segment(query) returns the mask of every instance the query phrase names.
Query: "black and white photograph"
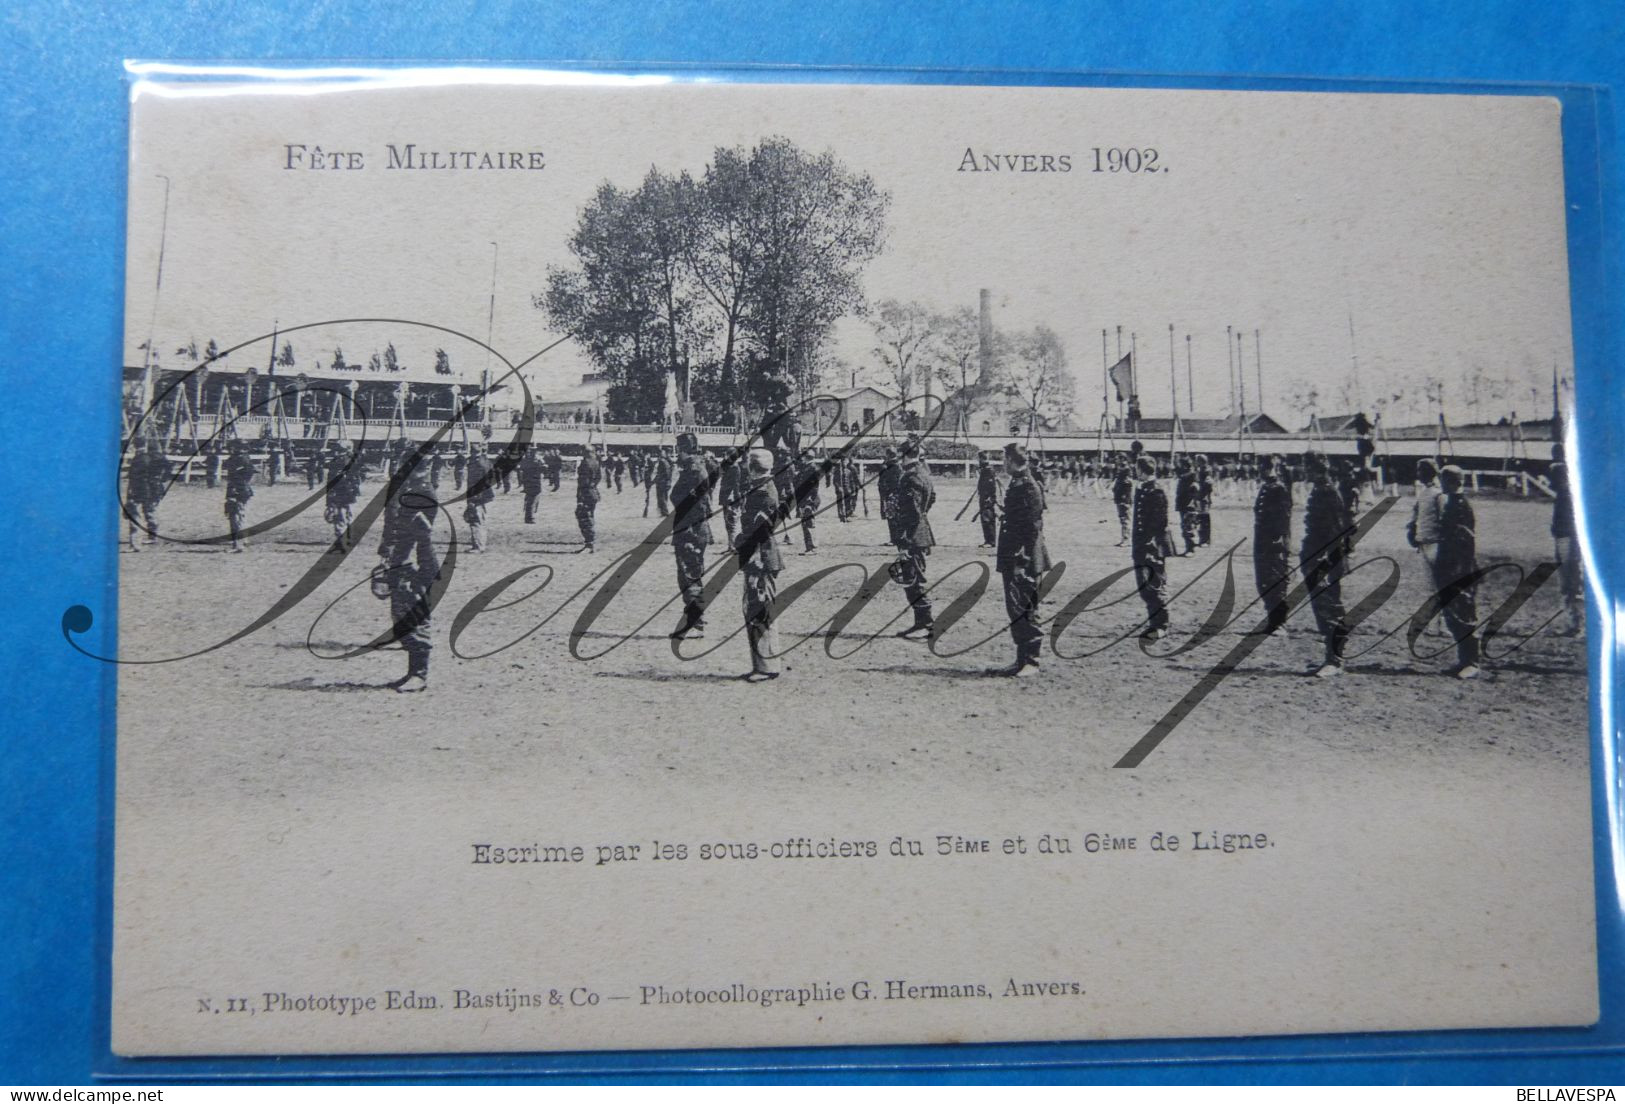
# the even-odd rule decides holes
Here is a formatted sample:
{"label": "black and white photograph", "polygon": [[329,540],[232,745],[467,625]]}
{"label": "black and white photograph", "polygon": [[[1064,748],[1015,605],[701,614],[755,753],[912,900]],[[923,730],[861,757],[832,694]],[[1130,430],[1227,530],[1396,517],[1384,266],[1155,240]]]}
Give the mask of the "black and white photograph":
{"label": "black and white photograph", "polygon": [[693,82],[485,70],[439,80],[135,81],[132,92],[117,575],[117,757],[112,1050],[127,1055],[512,1051],[1152,1038],[1582,1025],[1597,1019],[1585,561],[1571,420],[1588,382],[1574,377],[1558,103],[1536,96]]}

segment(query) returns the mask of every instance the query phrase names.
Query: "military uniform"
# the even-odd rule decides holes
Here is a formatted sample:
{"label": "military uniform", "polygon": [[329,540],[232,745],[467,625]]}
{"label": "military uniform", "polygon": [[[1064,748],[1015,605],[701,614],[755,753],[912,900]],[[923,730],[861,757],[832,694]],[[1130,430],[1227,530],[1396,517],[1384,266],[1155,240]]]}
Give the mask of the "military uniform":
{"label": "military uniform", "polygon": [[902,472],[894,451],[889,448],[877,477],[877,490],[880,514],[888,526],[888,543],[896,546],[899,540],[899,530],[896,523],[895,508],[895,499]]}
{"label": "military uniform", "polygon": [[976,492],[978,497],[978,515],[983,537],[983,545],[990,547],[999,543],[999,499],[1000,489],[997,475],[984,457],[980,462]]}
{"label": "military uniform", "polygon": [[172,471],[171,465],[157,444],[152,443],[137,451],[130,461],[127,470],[127,484],[124,508],[129,524],[128,544],[131,550],[137,550],[136,536],[138,529],[145,529],[148,544],[156,541],[158,532],[157,508],[168,489]]}
{"label": "military uniform", "polygon": [[1568,619],[1565,631],[1572,635],[1579,631],[1584,603],[1581,568],[1576,538],[1574,504],[1568,468],[1559,445],[1554,449],[1554,460],[1547,475],[1554,495],[1552,519],[1550,526],[1559,573],[1560,590]]}
{"label": "military uniform", "polygon": [[257,465],[241,448],[234,448],[227,459],[223,473],[226,485],[225,512],[229,524],[233,551],[241,551],[247,546],[242,532],[246,526],[246,512],[248,504],[254,493],[253,480],[258,473]]}
{"label": "military uniform", "polygon": [[520,460],[519,472],[524,505],[524,524],[534,524],[540,495],[543,487],[544,467],[542,459],[533,447],[526,449]]}
{"label": "military uniform", "polygon": [[691,433],[680,436],[680,450],[672,493],[676,511],[672,536],[678,585],[683,601],[682,619],[672,636],[700,635],[703,631],[705,610],[703,598],[706,551],[714,539],[709,520],[712,504],[713,477],[698,449],[697,441]]}
{"label": "military uniform", "polygon": [[1326,654],[1320,670],[1328,674],[1340,673],[1347,634],[1340,581],[1347,568],[1347,559],[1351,552],[1352,515],[1347,500],[1329,473],[1323,468],[1311,470],[1311,485],[1305,509],[1305,531],[1300,553],[1300,564],[1319,631],[1325,640]]}
{"label": "military uniform", "polygon": [[1116,470],[1112,486],[1113,499],[1120,525],[1121,536],[1119,546],[1129,542],[1130,532],[1131,505],[1134,497],[1135,486],[1131,475],[1126,467],[1119,466]]}
{"label": "military uniform", "polygon": [[899,635],[915,637],[934,628],[933,610],[927,591],[926,560],[934,544],[934,536],[928,515],[936,500],[933,483],[923,461],[905,452],[904,465],[893,500],[893,522],[899,556],[894,566],[896,579],[903,587],[914,616],[914,624]]}
{"label": "military uniform", "polygon": [[1175,488],[1175,510],[1179,514],[1185,555],[1192,555],[1196,548],[1198,533],[1198,486],[1196,476],[1187,463],[1181,462]]}
{"label": "military uniform", "polygon": [[1211,514],[1214,491],[1214,484],[1205,457],[1197,456],[1195,472],[1197,500],[1197,546],[1202,547],[1211,544]]}
{"label": "military uniform", "polygon": [[341,549],[348,550],[350,546],[349,528],[353,520],[353,509],[360,496],[361,466],[359,457],[336,448],[330,454],[324,513],[324,518],[332,526],[335,544]]}
{"label": "military uniform", "polygon": [[752,662],[751,678],[769,679],[778,677],[778,639],[774,622],[778,574],[783,568],[783,560],[774,540],[774,528],[778,524],[780,507],[772,474],[766,468],[772,465],[763,452],[761,466],[749,473],[749,484],[744,497],[740,519],[741,531],[733,546],[738,554],[743,584],[743,616]]}
{"label": "military uniform", "polygon": [[1262,480],[1254,504],[1253,562],[1256,588],[1267,615],[1267,631],[1273,632],[1285,624],[1289,611],[1285,602],[1286,586],[1290,571],[1291,493],[1272,467]]}
{"label": "military uniform", "polygon": [[408,673],[396,688],[402,692],[426,689],[432,643],[431,637],[432,589],[440,575],[441,563],[432,538],[438,508],[422,463],[408,474],[387,503],[379,554],[390,581],[390,605],[393,634],[408,655]]}
{"label": "military uniform", "polygon": [[599,481],[601,474],[601,465],[596,455],[589,449],[583,456],[577,468],[576,516],[586,551],[591,552],[595,550],[595,512],[600,499]]}
{"label": "military uniform", "polygon": [[729,547],[733,547],[738,531],[741,504],[743,500],[743,474],[742,465],[737,455],[730,451],[724,458],[721,464],[718,480],[717,492]]}
{"label": "military uniform", "polygon": [[672,466],[670,458],[663,451],[654,465],[653,478],[657,509],[661,517],[666,517],[671,513],[670,490],[672,478]]}
{"label": "military uniform", "polygon": [[475,452],[468,457],[467,468],[468,487],[463,516],[469,528],[471,551],[483,551],[487,548],[485,526],[488,506],[495,498],[495,485],[506,476],[507,468],[503,467],[501,475],[495,474],[495,469],[481,452]]}
{"label": "military uniform", "polygon": [[[997,535],[996,568],[1003,578],[1006,610],[1012,638],[1017,652],[1015,664],[1002,672],[1018,676],[1026,668],[1037,667],[1042,647],[1043,633],[1036,623],[1040,581],[1050,564],[1043,534],[1043,517],[1046,507],[1046,493],[1028,468],[1019,461],[1011,465],[1011,476],[1004,496],[1002,524]],[[1015,452],[1015,456],[1024,459],[1024,453]]]}
{"label": "military uniform", "polygon": [[1479,660],[1479,641],[1477,636],[1476,589],[1476,519],[1468,497],[1461,491],[1459,476],[1453,480],[1454,486],[1446,485],[1441,497],[1439,550],[1433,565],[1433,581],[1441,604],[1446,628],[1457,647],[1458,673],[1473,677]]}
{"label": "military uniform", "polygon": [[1166,494],[1152,472],[1144,472],[1142,480],[1133,493],[1132,537],[1131,552],[1137,585],[1147,610],[1148,624],[1145,636],[1157,639],[1166,632],[1170,622],[1167,606],[1168,596],[1165,556],[1165,543],[1168,520],[1168,504]]}
{"label": "military uniform", "polygon": [[796,506],[804,541],[804,553],[812,553],[815,548],[813,533],[815,520],[820,507],[820,493],[819,488],[822,472],[819,464],[810,458],[804,458],[796,469]]}

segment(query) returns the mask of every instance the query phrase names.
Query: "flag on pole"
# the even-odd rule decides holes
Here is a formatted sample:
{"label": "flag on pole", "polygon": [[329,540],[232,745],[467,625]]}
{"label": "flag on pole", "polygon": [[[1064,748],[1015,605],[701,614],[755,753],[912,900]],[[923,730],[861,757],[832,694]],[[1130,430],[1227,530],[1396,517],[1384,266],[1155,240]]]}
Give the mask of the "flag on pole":
{"label": "flag on pole", "polygon": [[1133,353],[1123,355],[1121,359],[1109,369],[1108,375],[1115,389],[1117,401],[1122,402],[1129,398],[1132,393],[1133,388],[1131,358]]}

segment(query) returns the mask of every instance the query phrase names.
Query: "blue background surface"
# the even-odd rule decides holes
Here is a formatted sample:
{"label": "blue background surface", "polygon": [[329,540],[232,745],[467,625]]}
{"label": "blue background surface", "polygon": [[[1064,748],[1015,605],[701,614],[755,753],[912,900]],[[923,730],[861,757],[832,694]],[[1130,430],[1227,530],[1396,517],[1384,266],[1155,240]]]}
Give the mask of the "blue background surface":
{"label": "blue background surface", "polygon": [[[111,650],[116,509],[113,488],[122,307],[126,114],[122,59],[522,59],[1056,70],[1620,85],[1625,69],[1625,15],[1618,4],[1420,3],[1397,0],[1319,3],[988,3],[972,6],[800,2],[489,4],[174,3],[136,0],[116,5],[21,3],[0,19],[4,112],[0,114],[0,236],[5,284],[0,404],[0,540],[9,554],[0,675],[0,1083],[77,1083],[104,1069],[146,1081],[160,1068],[112,1061],[105,1055],[106,850],[112,823],[103,785],[112,705],[110,672],[69,649],[59,627],[64,609],[83,603],[98,616],[86,646]],[[927,1048],[449,1060],[372,1060],[347,1067],[368,1076],[411,1076],[445,1064],[485,1079],[539,1067],[579,1080],[585,1069],[648,1081],[678,1063],[706,1071],[681,1076],[731,1082],[813,1062],[831,1071],[787,1079],[1193,1081],[1297,1083],[1301,1081],[1582,1083],[1625,1079],[1619,1057],[1573,1057],[1595,1037],[1571,1031],[1376,1037],[1356,1044],[1387,1056],[1306,1062],[1351,1043],[1337,1039],[1068,1047]],[[1606,190],[1599,234],[1592,195],[1570,195],[1585,234],[1573,236],[1585,501],[1606,582],[1619,577],[1618,554],[1606,547],[1622,498],[1613,453],[1625,403],[1617,369],[1619,294],[1618,118],[1597,119]],[[1617,891],[1603,885],[1604,994],[1611,1039],[1620,1040],[1625,974]],[[200,1062],[185,1068],[201,1076],[244,1067]],[[282,1068],[309,1075],[320,1064],[295,1060]],[[1507,1058],[1474,1054],[1500,1046],[1518,1052]],[[1169,1059],[1180,1052],[1216,1059],[1197,1063]],[[1216,1061],[1241,1051],[1257,1061]],[[741,1065],[763,1073],[716,1072]]]}

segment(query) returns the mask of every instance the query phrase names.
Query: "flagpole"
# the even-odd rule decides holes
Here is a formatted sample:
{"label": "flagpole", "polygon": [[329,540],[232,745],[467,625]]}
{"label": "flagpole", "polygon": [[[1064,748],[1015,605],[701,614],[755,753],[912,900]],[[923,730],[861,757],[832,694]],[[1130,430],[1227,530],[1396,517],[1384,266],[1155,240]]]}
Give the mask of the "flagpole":
{"label": "flagpole", "polygon": [[1170,322],[1168,326],[1170,355],[1170,391],[1172,415],[1170,421],[1170,460],[1174,455],[1177,438],[1177,429],[1179,420],[1177,402],[1176,369],[1175,342],[1175,326]]}
{"label": "flagpole", "polygon": [[1260,331],[1256,327],[1254,332],[1255,342],[1255,361],[1257,377],[1257,408],[1261,414],[1264,403],[1264,395],[1261,360]]}
{"label": "flagpole", "polygon": [[1230,413],[1235,413],[1236,406],[1234,348],[1230,341],[1233,331],[1233,327],[1227,324],[1226,331],[1227,359],[1227,384],[1229,391],[1227,399],[1227,404]]}
{"label": "flagpole", "polygon": [[[1102,354],[1103,374],[1102,381],[1103,419],[1109,418],[1109,371],[1110,365],[1108,349],[1108,330],[1102,327]],[[1553,389],[1555,410],[1556,382],[1556,369],[1554,364],[1554,380]]]}
{"label": "flagpole", "polygon": [[1187,390],[1188,412],[1194,414],[1194,398],[1191,351],[1191,336],[1188,332],[1185,337],[1187,352]]}
{"label": "flagpole", "polygon": [[156,174],[165,184],[160,237],[160,248],[157,264],[153,305],[149,323],[149,334],[143,366],[141,408],[139,419],[145,419],[152,400],[153,382],[152,378],[154,353],[156,319],[161,295],[162,272],[167,240],[167,218],[171,181],[167,175]]}

